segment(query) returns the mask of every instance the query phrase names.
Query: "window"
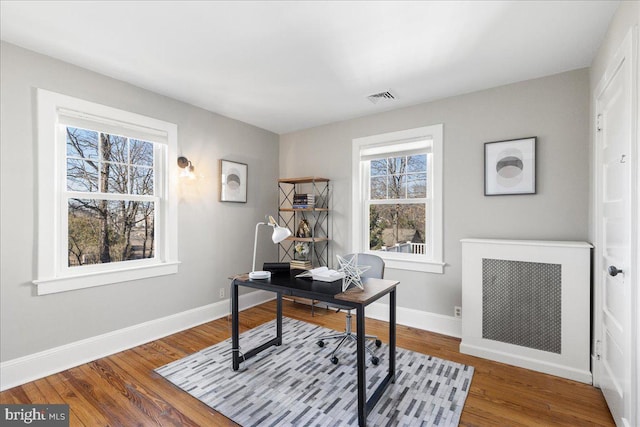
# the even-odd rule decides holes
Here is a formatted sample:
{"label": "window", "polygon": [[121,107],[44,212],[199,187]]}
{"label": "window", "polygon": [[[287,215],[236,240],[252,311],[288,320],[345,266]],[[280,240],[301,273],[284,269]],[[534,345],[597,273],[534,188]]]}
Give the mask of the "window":
{"label": "window", "polygon": [[34,282],[38,287],[38,294],[45,294],[176,273],[177,269],[177,226],[175,184],[172,178],[177,173],[169,159],[176,157],[177,127],[173,124],[43,90],[38,90],[38,201],[38,277]]}
{"label": "window", "polygon": [[444,264],[442,254],[442,124],[355,139],[353,143],[353,172],[354,176],[353,207],[353,241],[357,251],[374,253],[384,258],[388,267],[393,268],[442,273]]}
{"label": "window", "polygon": [[68,207],[67,222],[68,267],[154,258],[155,228],[155,207],[159,200],[154,194],[154,151],[161,151],[161,146],[155,148],[155,143],[91,130],[66,126],[66,188],[62,195]]}

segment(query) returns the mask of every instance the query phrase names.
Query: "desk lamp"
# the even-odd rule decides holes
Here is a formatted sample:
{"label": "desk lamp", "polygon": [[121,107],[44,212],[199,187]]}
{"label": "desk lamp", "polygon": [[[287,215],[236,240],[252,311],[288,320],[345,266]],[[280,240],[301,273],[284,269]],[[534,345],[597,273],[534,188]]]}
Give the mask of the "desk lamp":
{"label": "desk lamp", "polygon": [[278,244],[288,237],[292,235],[292,233],[288,228],[279,226],[272,216],[268,216],[268,223],[260,222],[256,224],[253,257],[253,268],[249,275],[250,279],[268,279],[272,276],[270,271],[256,271],[256,255],[258,236],[258,230],[260,225],[267,225],[273,227],[272,240],[274,244]]}

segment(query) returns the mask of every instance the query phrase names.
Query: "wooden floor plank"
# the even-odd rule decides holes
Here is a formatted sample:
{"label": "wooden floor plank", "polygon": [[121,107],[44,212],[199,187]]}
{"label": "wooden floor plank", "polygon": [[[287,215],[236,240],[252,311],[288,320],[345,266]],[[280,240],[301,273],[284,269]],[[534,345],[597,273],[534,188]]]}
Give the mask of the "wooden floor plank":
{"label": "wooden floor plank", "polygon": [[189,418],[187,422],[178,425],[198,425],[235,426],[236,424],[186,393],[180,393],[179,399],[174,399],[168,402],[161,397],[168,395],[175,396],[171,392],[176,387],[157,374],[149,375],[158,365],[149,362],[148,358],[137,359],[141,352],[132,350],[111,356],[131,376],[131,380],[142,386],[151,395],[156,399],[161,400],[168,417],[180,419],[186,414]]}
{"label": "wooden floor plank", "polygon": [[83,394],[79,394],[70,386],[68,381],[61,375],[52,375],[46,378],[47,382],[56,390],[61,397],[61,403],[65,403],[69,405],[70,409],[70,415],[73,414],[71,420],[78,419],[78,424],[71,422],[70,425],[84,426],[88,427],[106,425],[110,422],[106,419],[101,412],[93,410],[89,401],[87,401]]}
{"label": "wooden floor plank", "polygon": [[[231,334],[231,321],[225,317],[33,382],[0,393],[0,403],[66,403],[70,405],[71,426],[161,425],[166,426],[237,426],[233,422],[184,392],[154,372],[159,367],[228,338]],[[600,391],[588,385],[459,353],[459,339],[399,325],[397,329],[397,345],[403,348],[474,366],[475,373],[460,421],[460,426],[615,426]],[[333,329],[344,330],[345,314],[316,307],[313,317],[309,306],[285,301],[283,307],[286,316]],[[275,318],[275,302],[271,301],[241,312],[240,330],[244,331]],[[366,331],[386,342],[388,338],[388,323],[378,320],[366,319]]]}

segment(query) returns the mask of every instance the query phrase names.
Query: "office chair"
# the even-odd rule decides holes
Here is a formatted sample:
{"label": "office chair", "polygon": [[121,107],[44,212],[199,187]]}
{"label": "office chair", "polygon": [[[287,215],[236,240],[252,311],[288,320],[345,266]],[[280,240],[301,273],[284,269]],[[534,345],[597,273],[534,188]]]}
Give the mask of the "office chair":
{"label": "office chair", "polygon": [[[355,342],[357,338],[356,334],[352,332],[351,320],[352,316],[351,312],[352,308],[350,307],[331,304],[331,306],[339,310],[346,310],[346,325],[345,332],[320,337],[317,342],[318,347],[324,347],[326,339],[340,339],[340,341],[331,354],[330,361],[334,364],[338,364],[338,360],[336,353],[348,338]],[[360,276],[364,278],[368,277],[373,278],[383,278],[385,265],[383,259],[375,255],[360,253],[357,256],[358,265],[371,267]],[[371,362],[375,365],[379,363],[379,358],[375,356],[372,350],[365,345],[365,349],[371,356]],[[382,343],[376,336],[369,335],[365,335],[366,339],[375,340],[375,345],[379,348]],[[345,255],[345,259],[351,260],[355,254]]]}

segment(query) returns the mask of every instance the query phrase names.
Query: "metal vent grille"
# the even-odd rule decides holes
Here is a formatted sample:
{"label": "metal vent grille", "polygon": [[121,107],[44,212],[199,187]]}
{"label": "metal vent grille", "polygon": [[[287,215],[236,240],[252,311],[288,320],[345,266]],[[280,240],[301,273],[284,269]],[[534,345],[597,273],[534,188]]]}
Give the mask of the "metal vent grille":
{"label": "metal vent grille", "polygon": [[386,92],[382,92],[370,95],[366,98],[374,104],[378,103],[381,100],[394,100],[397,98],[389,91],[384,91]]}
{"label": "metal vent grille", "polygon": [[497,341],[560,354],[561,350],[561,265],[493,259],[482,259],[482,330],[483,338]]}

